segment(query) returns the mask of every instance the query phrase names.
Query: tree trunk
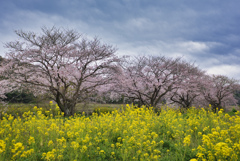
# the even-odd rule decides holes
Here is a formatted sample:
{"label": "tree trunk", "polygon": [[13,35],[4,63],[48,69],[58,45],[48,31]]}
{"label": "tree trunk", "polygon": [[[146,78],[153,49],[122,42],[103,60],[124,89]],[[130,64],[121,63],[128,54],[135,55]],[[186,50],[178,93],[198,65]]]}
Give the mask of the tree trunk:
{"label": "tree trunk", "polygon": [[62,100],[58,97],[57,96],[56,100],[55,100],[62,112],[64,112],[64,116],[73,116],[75,112],[76,101],[75,103],[75,101],[67,100],[69,101],[65,100],[65,101]]}
{"label": "tree trunk", "polygon": [[75,112],[75,109],[76,103],[66,103],[64,107],[64,116],[73,116]]}

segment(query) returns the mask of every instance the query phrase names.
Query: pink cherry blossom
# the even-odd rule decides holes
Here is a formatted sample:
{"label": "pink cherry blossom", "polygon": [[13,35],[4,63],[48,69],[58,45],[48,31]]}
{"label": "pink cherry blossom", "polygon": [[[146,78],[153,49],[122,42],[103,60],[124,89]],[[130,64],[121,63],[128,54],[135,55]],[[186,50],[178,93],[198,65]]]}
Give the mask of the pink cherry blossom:
{"label": "pink cherry blossom", "polygon": [[37,93],[40,91],[48,93],[51,93],[51,97],[57,102],[61,110],[67,115],[74,115],[74,108],[77,102],[84,100],[87,95],[95,90],[100,86],[108,83],[111,71],[114,67],[114,63],[119,59],[114,55],[116,49],[111,46],[106,44],[102,44],[98,38],[94,38],[92,41],[84,38],[74,30],[61,30],[54,27],[50,29],[42,28],[42,34],[38,35],[32,32],[17,31],[16,33],[22,41],[9,42],[5,46],[10,50],[7,55],[7,59],[12,61],[8,65],[8,70],[12,70],[11,80],[21,84],[26,84],[30,86],[34,86],[33,90]]}

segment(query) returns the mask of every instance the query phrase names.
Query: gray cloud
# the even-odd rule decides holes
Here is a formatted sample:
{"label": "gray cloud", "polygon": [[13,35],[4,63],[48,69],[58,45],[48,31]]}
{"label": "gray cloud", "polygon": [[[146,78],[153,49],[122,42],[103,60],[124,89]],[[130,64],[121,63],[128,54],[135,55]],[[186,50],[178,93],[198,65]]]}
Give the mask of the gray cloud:
{"label": "gray cloud", "polygon": [[[119,55],[136,55],[140,54],[145,55],[149,54],[154,55],[181,56],[190,61],[195,61],[197,65],[211,73],[216,72],[216,74],[223,74],[240,79],[240,74],[237,69],[240,58],[240,32],[239,28],[240,12],[238,8],[240,4],[238,0],[225,1],[223,0],[204,0],[200,1],[192,0],[185,0],[181,1],[175,0],[162,1],[148,0],[121,0],[117,1],[97,0],[73,0],[69,1],[65,0],[51,1],[38,0],[34,1],[26,0],[11,0],[1,2],[0,9],[0,31],[1,43],[17,39],[13,31],[17,29],[30,30],[38,32],[42,26],[55,26],[75,29],[91,37],[97,35],[105,42],[117,46]],[[0,47],[1,56],[6,51],[1,45]]]}

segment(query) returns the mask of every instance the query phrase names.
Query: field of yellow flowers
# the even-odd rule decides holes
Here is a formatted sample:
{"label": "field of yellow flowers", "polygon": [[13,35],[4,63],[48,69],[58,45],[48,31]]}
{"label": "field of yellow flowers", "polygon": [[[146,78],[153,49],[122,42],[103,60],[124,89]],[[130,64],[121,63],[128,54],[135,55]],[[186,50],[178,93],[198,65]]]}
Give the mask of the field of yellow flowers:
{"label": "field of yellow flowers", "polygon": [[55,160],[124,160],[189,160],[240,160],[240,118],[237,111],[234,116],[230,116],[221,110],[216,113],[203,109],[198,109],[192,108],[183,114],[177,111],[167,107],[163,107],[160,113],[153,112],[153,108],[135,108],[126,104],[126,107],[120,111],[116,110],[109,113],[99,115],[96,113],[89,117],[82,115],[77,115],[66,118],[62,117],[63,113],[59,111],[57,116],[53,116],[50,110],[43,112],[41,108],[34,107],[32,111],[26,112],[21,116],[16,117],[3,113],[0,122],[0,160],[26,160],[31,161],[42,160],[46,160],[50,161]]}

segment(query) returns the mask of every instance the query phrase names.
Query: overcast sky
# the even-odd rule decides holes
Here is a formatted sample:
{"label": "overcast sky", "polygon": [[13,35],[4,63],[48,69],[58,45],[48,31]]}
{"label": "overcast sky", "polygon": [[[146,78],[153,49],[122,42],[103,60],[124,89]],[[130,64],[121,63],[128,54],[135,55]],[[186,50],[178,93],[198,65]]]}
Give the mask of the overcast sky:
{"label": "overcast sky", "polygon": [[122,55],[163,55],[171,57],[181,56],[189,62],[193,62],[201,68],[212,74],[220,74],[228,76],[231,78],[240,79],[240,0],[47,0],[0,0],[0,55],[4,55],[6,51],[3,46],[7,42],[17,40],[14,30],[19,30],[40,32],[43,26],[49,27],[53,26],[74,29],[83,34],[90,37],[98,36],[104,42],[112,45],[118,48],[117,54]]}

